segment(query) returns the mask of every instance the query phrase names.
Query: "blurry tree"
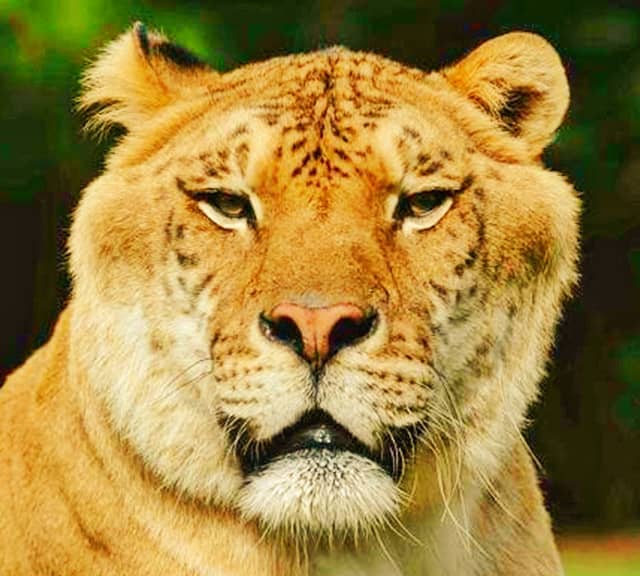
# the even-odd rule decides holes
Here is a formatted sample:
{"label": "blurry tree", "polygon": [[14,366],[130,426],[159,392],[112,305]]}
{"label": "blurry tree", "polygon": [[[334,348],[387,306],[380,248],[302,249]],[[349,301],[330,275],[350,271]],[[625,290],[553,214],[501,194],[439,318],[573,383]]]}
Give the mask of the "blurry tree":
{"label": "blurry tree", "polygon": [[138,19],[162,30],[222,70],[267,56],[340,44],[372,51],[427,69],[452,61],[485,39],[516,28],[542,33],[558,48],[567,67],[573,96],[571,110],[554,146],[545,154],[546,163],[569,176],[584,196],[582,282],[560,328],[556,352],[530,434],[545,471],[544,482],[559,527],[616,528],[640,524],[640,12],[637,1],[523,2],[463,0],[419,1],[399,0],[281,1],[147,2],[0,0],[0,256],[4,271],[1,285],[3,308],[0,330],[0,378],[47,338],[57,314],[68,296],[69,282],[64,263],[69,214],[81,190],[98,171],[111,139],[96,144],[81,135],[81,119],[72,112],[81,69],[100,47]]}

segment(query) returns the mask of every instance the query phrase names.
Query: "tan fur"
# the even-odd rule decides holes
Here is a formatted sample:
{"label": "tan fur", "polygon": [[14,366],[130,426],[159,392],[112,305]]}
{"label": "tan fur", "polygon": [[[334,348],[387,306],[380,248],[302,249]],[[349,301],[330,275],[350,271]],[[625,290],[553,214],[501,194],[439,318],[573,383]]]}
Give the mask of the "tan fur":
{"label": "tan fur", "polygon": [[[562,302],[575,281],[578,202],[571,185],[538,162],[568,107],[568,87],[558,55],[542,38],[518,32],[493,39],[444,72],[426,74],[376,56],[341,49],[273,59],[221,75],[176,54],[165,38],[137,27],[109,45],[85,76],[81,105],[93,113],[90,125],[98,131],[120,123],[128,132],[110,154],[105,172],[87,187],[76,212],[70,241],[73,296],[50,341],[9,378],[0,395],[0,574],[5,575],[197,574],[247,576],[448,575],[556,575],[562,572],[531,458],[521,437],[527,407],[536,397]],[[405,466],[397,482],[364,456],[331,456],[331,472],[319,474],[306,456],[274,463],[259,473],[243,473],[230,426],[240,423],[257,448],[312,409],[322,409],[373,453],[388,449]],[[259,317],[284,301],[314,307],[344,303],[378,311],[376,329],[366,338],[340,350],[313,381],[308,366],[292,349],[266,337],[259,329]],[[216,188],[243,194],[251,201],[256,222],[223,217],[196,194]],[[450,189],[447,204],[423,217],[398,217],[398,205],[407,194]],[[396,430],[413,430],[409,448],[394,446]]]}

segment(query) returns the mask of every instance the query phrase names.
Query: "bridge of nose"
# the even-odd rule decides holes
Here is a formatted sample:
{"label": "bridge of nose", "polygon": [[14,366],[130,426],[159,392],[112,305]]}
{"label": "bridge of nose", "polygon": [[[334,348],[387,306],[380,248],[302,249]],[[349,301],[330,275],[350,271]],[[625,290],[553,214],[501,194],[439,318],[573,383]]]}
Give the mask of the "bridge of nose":
{"label": "bridge of nose", "polygon": [[266,288],[264,292],[274,306],[281,302],[295,302],[307,304],[306,299],[310,295],[311,307],[323,307],[335,303],[353,302],[361,305],[367,303],[377,278],[385,275],[384,251],[379,244],[375,232],[368,223],[354,220],[350,225],[330,226],[331,222],[316,222],[306,219],[300,222],[288,217],[285,222],[272,227],[265,238],[267,245],[261,270],[261,278]]}

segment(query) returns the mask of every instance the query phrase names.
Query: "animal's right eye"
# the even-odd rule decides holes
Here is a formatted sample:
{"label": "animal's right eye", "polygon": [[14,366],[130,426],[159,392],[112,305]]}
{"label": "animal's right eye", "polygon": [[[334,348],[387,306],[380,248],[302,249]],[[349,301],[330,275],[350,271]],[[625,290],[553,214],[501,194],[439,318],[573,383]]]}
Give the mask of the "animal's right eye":
{"label": "animal's right eye", "polygon": [[256,217],[250,200],[245,194],[219,189],[213,189],[200,192],[193,194],[193,198],[198,201],[198,206],[201,211],[216,224],[223,228],[230,229],[237,229],[243,227],[247,224],[251,225],[255,225]]}

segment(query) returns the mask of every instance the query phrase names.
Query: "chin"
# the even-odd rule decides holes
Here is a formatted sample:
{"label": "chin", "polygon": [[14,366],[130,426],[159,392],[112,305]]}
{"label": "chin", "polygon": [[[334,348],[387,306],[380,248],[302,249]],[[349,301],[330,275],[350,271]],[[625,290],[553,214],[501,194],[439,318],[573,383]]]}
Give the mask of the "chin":
{"label": "chin", "polygon": [[318,412],[307,415],[294,425],[265,443],[253,444],[240,440],[236,443],[246,478],[238,496],[238,507],[242,515],[248,520],[257,522],[266,533],[300,541],[316,541],[357,540],[368,536],[398,515],[402,500],[402,494],[390,462],[382,456],[378,457],[326,414]]}

